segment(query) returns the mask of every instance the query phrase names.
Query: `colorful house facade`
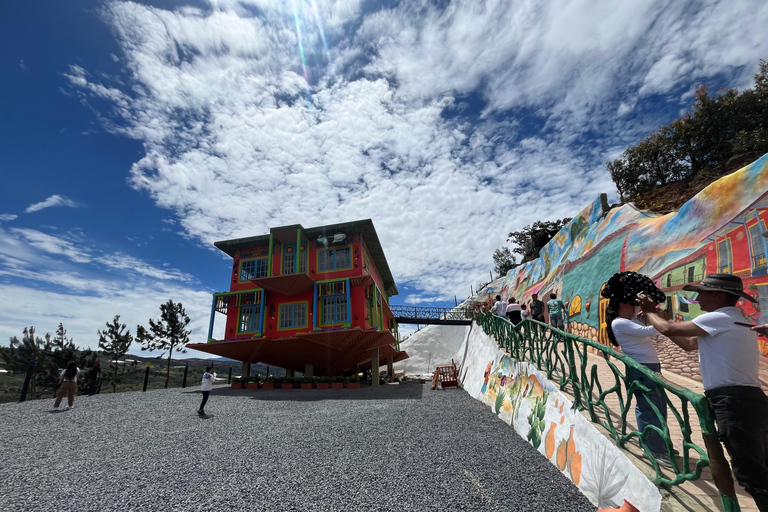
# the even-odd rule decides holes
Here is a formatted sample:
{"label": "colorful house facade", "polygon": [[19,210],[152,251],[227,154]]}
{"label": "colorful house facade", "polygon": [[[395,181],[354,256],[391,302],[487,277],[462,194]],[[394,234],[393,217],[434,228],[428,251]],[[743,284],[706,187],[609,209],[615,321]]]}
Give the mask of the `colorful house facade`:
{"label": "colorful house facade", "polygon": [[[398,293],[372,221],[359,221],[310,228],[294,225],[272,228],[266,235],[216,242],[215,246],[233,258],[230,291],[213,295],[207,343],[191,344],[189,348],[241,361],[247,364],[259,362],[312,375],[336,375],[405,359],[407,354],[398,350],[395,319],[389,307],[389,298]],[[212,338],[216,320],[225,322],[224,337],[219,340]]]}

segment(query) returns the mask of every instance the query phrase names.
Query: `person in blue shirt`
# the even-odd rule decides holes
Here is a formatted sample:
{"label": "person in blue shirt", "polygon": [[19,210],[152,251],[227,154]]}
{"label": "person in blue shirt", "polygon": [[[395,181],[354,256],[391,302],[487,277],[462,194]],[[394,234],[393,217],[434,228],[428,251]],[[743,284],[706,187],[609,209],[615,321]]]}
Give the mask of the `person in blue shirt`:
{"label": "person in blue shirt", "polygon": [[550,299],[547,303],[547,307],[549,311],[550,323],[555,328],[563,330],[564,328],[564,319],[565,311],[564,313],[565,306],[561,299],[557,299],[556,293],[550,293]]}

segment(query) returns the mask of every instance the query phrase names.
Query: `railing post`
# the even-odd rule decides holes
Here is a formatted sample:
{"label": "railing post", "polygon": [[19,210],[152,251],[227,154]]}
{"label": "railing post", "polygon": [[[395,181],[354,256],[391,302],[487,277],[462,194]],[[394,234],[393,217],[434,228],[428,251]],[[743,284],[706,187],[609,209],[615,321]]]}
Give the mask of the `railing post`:
{"label": "railing post", "polygon": [[230,365],[229,370],[228,380],[227,384],[231,384],[232,372],[232,365]]}
{"label": "railing post", "polygon": [[189,363],[187,362],[185,365],[183,379],[182,386],[183,390],[186,386],[188,370]]}
{"label": "railing post", "polygon": [[143,386],[143,392],[146,392],[147,388],[148,381],[150,369],[150,363],[148,362],[146,366],[144,381]]}
{"label": "railing post", "polygon": [[33,359],[29,364],[27,373],[24,382],[21,392],[21,394],[19,402],[23,402],[25,401],[31,379],[34,369],[35,362]]}

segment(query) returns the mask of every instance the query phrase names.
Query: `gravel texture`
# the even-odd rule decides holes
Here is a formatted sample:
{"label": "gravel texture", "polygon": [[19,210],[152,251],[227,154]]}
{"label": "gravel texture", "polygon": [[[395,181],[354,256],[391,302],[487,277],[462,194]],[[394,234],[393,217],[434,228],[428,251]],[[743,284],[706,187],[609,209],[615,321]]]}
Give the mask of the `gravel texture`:
{"label": "gravel texture", "polygon": [[357,510],[592,511],[596,508],[555,468],[486,407],[460,390],[430,390],[428,384],[408,383],[355,390],[233,390],[222,387],[215,388],[206,407],[209,417],[199,417],[196,412],[201,396],[197,390],[163,390],[76,397],[74,409],[52,413],[53,399],[0,405],[2,440],[0,447],[0,510],[54,510],[58,511],[237,510]]}

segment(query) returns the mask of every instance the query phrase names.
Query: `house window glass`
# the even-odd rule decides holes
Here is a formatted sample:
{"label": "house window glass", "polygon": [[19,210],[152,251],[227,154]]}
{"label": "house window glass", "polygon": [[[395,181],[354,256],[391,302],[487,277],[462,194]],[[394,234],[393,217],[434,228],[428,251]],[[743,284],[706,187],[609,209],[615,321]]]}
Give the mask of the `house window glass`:
{"label": "house window glass", "polygon": [[238,328],[238,333],[247,333],[260,331],[258,323],[260,315],[260,305],[254,304],[255,305],[244,306],[240,308]]}
{"label": "house window glass", "polygon": [[319,272],[351,268],[351,249],[348,245],[347,247],[328,249],[318,251],[318,270]]}
{"label": "house window glass", "polygon": [[282,304],[279,311],[279,328],[283,329],[306,327],[307,307],[306,301],[300,303]]}
{"label": "house window glass", "polygon": [[321,324],[326,325],[344,323],[348,321],[347,295],[347,281],[338,281],[336,282],[320,284],[318,288],[318,297],[321,308]]}
{"label": "house window glass", "polygon": [[761,231],[760,223],[758,222],[749,227],[749,233],[752,251],[753,266],[766,265],[766,257],[765,248]]}
{"label": "house window glass", "polygon": [[687,282],[689,283],[694,281],[695,279],[695,267],[689,267],[688,269]]}
{"label": "house window glass", "polygon": [[239,282],[245,282],[255,278],[267,277],[268,273],[268,258],[259,258],[257,259],[242,260],[240,266],[240,275]]}
{"label": "house window glass", "polygon": [[718,243],[719,263],[719,273],[730,273],[731,269],[731,257],[730,246],[726,238]]}
{"label": "house window glass", "polygon": [[295,267],[295,252],[294,247],[286,246],[283,256],[283,263],[282,274],[290,274],[294,273]]}

